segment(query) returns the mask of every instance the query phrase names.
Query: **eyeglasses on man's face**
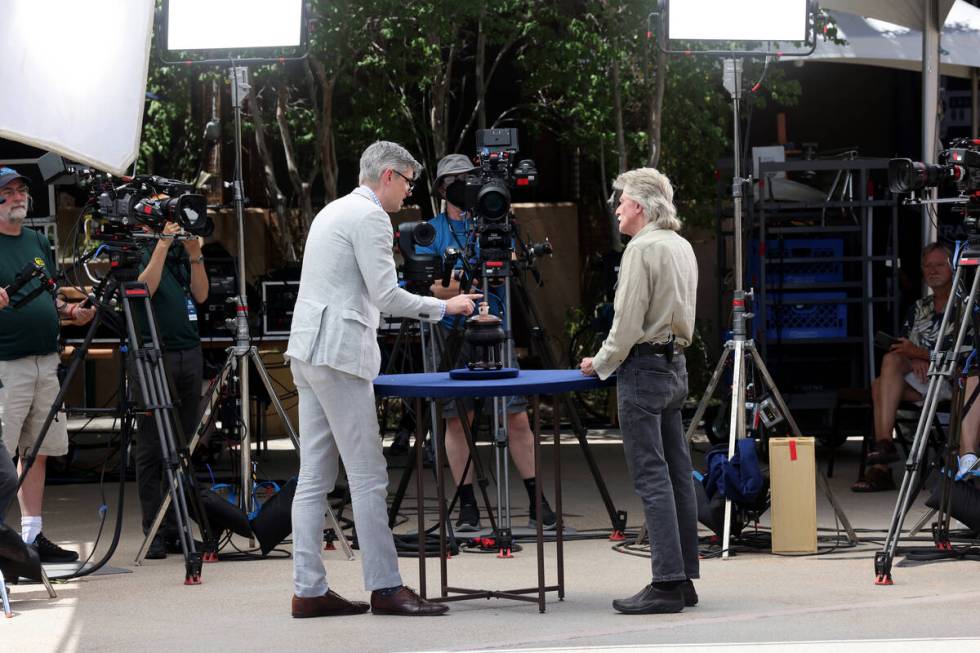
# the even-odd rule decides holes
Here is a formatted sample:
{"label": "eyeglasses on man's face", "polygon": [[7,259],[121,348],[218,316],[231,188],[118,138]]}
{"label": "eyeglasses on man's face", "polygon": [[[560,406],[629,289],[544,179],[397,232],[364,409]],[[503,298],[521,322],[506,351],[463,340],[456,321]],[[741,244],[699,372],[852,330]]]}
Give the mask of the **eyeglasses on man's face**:
{"label": "eyeglasses on man's face", "polygon": [[0,195],[5,199],[12,198],[17,195],[22,195],[26,197],[30,196],[30,189],[25,185],[20,185],[18,186],[7,186],[1,189],[0,190]]}
{"label": "eyeglasses on man's face", "polygon": [[406,181],[408,185],[408,192],[412,193],[414,189],[417,181],[406,176],[397,170],[392,169],[392,171]]}

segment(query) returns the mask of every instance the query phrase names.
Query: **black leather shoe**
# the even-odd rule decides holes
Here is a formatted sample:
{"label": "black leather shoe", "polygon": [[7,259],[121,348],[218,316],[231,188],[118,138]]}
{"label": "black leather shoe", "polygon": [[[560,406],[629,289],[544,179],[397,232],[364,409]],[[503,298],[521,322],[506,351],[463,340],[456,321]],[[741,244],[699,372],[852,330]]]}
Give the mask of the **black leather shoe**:
{"label": "black leather shoe", "polygon": [[292,596],[291,613],[293,618],[302,618],[355,615],[366,613],[370,607],[367,603],[358,601],[350,601],[330,590],[325,595],[316,597],[304,597]]}
{"label": "black leather shoe", "polygon": [[159,534],[154,537],[146,552],[145,559],[155,560],[167,558],[168,549],[167,545],[163,537]]}
{"label": "black leather shoe", "polygon": [[449,609],[448,605],[440,603],[431,602],[424,599],[408,587],[402,586],[398,591],[389,596],[384,596],[378,591],[372,591],[370,603],[372,613],[378,615],[416,616],[435,616],[445,614]]}
{"label": "black leather shoe", "polygon": [[630,598],[614,600],[613,605],[614,609],[625,614],[659,614],[676,613],[683,610],[685,603],[684,595],[680,585],[672,590],[665,590],[657,589],[651,584]]}
{"label": "black leather shoe", "polygon": [[684,607],[695,607],[698,603],[699,599],[691,579],[686,579],[680,586],[684,600]]}

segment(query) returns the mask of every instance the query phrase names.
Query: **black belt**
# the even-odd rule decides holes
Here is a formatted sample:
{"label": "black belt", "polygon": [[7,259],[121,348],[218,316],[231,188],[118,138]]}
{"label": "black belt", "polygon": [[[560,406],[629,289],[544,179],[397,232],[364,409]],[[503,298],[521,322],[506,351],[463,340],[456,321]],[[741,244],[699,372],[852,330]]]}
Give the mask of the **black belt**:
{"label": "black belt", "polygon": [[666,343],[641,343],[634,345],[631,351],[632,354],[648,355],[652,354],[665,356],[668,362],[672,360],[675,354],[683,354],[683,349],[676,346],[674,339]]}

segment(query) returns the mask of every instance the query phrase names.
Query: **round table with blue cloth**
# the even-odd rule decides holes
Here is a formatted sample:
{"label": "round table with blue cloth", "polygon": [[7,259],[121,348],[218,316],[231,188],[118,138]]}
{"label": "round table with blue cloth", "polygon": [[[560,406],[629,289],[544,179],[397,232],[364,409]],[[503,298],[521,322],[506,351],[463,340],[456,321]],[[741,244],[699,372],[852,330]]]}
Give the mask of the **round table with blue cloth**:
{"label": "round table with blue cloth", "polygon": [[[597,377],[583,375],[580,370],[521,370],[516,377],[484,380],[452,379],[448,372],[385,375],[376,378],[374,384],[376,397],[394,396],[415,399],[416,415],[422,415],[422,399],[472,397],[500,397],[516,395],[530,395],[536,398],[532,405],[537,409],[537,396],[543,394],[556,395],[572,391],[586,391],[616,384],[613,378],[602,381]],[[560,466],[558,453],[560,418],[559,402],[555,401],[553,414],[555,446],[556,511],[558,518],[556,537],[558,568],[558,585],[546,587],[544,578],[543,535],[540,519],[537,530],[538,588],[511,590],[476,590],[448,587],[446,566],[445,527],[446,519],[441,465],[436,465],[436,481],[439,498],[442,597],[433,600],[462,600],[484,598],[504,598],[537,602],[540,612],[545,612],[545,591],[557,591],[559,598],[564,598],[563,549],[560,480]],[[416,475],[419,525],[418,532],[424,534],[422,466],[421,447],[416,446]],[[534,430],[536,475],[540,460],[540,411],[535,410]],[[419,545],[420,585],[422,596],[426,597],[425,568],[425,545]],[[416,441],[424,437],[423,420],[417,419]],[[450,591],[462,594],[461,596],[448,596]],[[525,595],[533,593],[537,594],[535,600]],[[540,508],[540,484],[537,499]]]}
{"label": "round table with blue cloth", "polygon": [[564,392],[590,390],[614,384],[614,379],[603,381],[594,376],[585,376],[578,370],[521,370],[517,377],[488,380],[452,380],[448,372],[383,375],[376,378],[374,382],[376,396],[387,396],[437,398],[458,397],[485,397],[519,395],[559,394]]}

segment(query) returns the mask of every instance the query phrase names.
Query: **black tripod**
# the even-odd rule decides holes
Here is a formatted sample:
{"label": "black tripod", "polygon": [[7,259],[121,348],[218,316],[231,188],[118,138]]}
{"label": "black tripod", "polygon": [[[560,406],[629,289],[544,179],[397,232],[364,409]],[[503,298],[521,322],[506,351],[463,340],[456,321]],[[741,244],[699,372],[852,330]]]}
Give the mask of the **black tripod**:
{"label": "black tripod", "polygon": [[[162,452],[163,470],[168,484],[168,494],[174,505],[179,539],[185,562],[185,584],[201,584],[202,553],[196,550],[190,523],[189,507],[199,526],[205,546],[205,560],[216,560],[216,543],[201,506],[180,423],[175,414],[149,291],[145,283],[137,281],[135,251],[125,246],[114,245],[109,247],[113,268],[96,289],[96,314],[91,323],[82,344],[74,351],[66,376],[31,450],[24,458],[18,488],[23,482],[35,460],[51,424],[56,418],[71,382],[85,358],[99,326],[105,321],[115,328],[120,340],[120,352],[130,356],[143,405],[139,408],[126,403],[125,397],[119,397],[123,405],[123,447],[128,443],[131,425],[136,414],[141,413],[155,422]],[[143,340],[135,322],[134,307],[142,304],[150,336],[149,343]],[[114,303],[122,307],[122,316],[117,313]]]}
{"label": "black tripod", "polygon": [[[939,330],[940,336],[930,356],[929,380],[914,438],[910,445],[903,478],[887,535],[882,548],[875,556],[875,585],[893,585],[891,570],[896,555],[905,517],[920,488],[920,475],[930,433],[940,400],[940,390],[945,381],[953,386],[952,410],[944,460],[945,466],[939,521],[932,527],[937,550],[950,552],[949,529],[949,512],[951,492],[951,464],[953,456],[952,449],[958,438],[963,402],[959,392],[957,380],[960,355],[969,326],[973,323],[975,339],[977,322],[974,312],[980,286],[980,241],[971,240],[959,254],[952,285],[952,292],[945,308]],[[944,336],[950,324],[955,325],[955,341],[950,347]],[[973,278],[969,291],[965,290],[964,275],[967,268],[973,269]]]}
{"label": "black tripod", "polygon": [[[571,429],[577,439],[609,517],[613,531],[609,539],[617,540],[623,539],[627,520],[627,513],[616,509],[587,439],[587,429],[583,426],[578,412],[569,394],[565,393],[560,397],[564,405],[564,412],[568,417]],[[547,335],[538,311],[528,291],[524,274],[516,273],[511,276],[511,290],[515,293],[517,301],[512,303],[521,313],[529,329],[532,350],[539,356],[546,369],[557,369],[557,364],[555,358],[548,344]],[[513,231],[521,255],[514,269],[531,272],[539,286],[544,286],[539,273],[533,263],[532,248],[528,247],[521,239],[515,222]],[[575,360],[568,363],[575,364]]]}

